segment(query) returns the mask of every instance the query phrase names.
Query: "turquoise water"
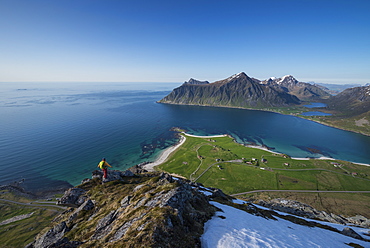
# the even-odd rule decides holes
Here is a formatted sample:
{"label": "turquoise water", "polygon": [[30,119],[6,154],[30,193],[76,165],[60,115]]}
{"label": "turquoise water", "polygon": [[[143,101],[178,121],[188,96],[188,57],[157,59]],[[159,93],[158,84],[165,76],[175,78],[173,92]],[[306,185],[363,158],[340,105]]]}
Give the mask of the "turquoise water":
{"label": "turquoise water", "polygon": [[[0,154],[2,158],[0,180],[0,185],[25,178],[24,185],[29,189],[42,189],[80,183],[82,179],[89,177],[102,157],[106,157],[108,162],[116,169],[125,169],[142,162],[154,160],[163,149],[173,144],[177,141],[171,128],[176,127],[187,129],[191,133],[201,135],[222,134],[227,133],[232,135],[240,142],[265,145],[278,152],[286,153],[295,157],[319,157],[324,156],[362,163],[370,163],[370,137],[329,127],[296,117],[267,112],[247,110],[209,107],[167,105],[155,103],[180,84],[110,84],[106,83],[84,84],[10,84],[0,83]],[[321,152],[314,154],[307,148],[313,148]]]}

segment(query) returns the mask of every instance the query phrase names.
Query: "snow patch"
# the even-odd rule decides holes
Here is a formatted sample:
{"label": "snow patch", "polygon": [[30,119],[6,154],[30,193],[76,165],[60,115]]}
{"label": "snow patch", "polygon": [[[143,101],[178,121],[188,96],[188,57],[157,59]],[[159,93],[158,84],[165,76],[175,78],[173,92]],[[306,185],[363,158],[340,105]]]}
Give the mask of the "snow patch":
{"label": "snow patch", "polygon": [[[278,218],[278,221],[256,216],[235,208],[215,202],[210,202],[215,206],[222,210],[222,212],[216,212],[216,216],[204,224],[204,234],[201,236],[202,248],[226,247],[230,248],[245,247],[325,247],[348,247],[345,243],[353,243],[361,245],[364,247],[369,247],[370,243],[352,238],[338,233],[316,227],[311,228],[306,226],[295,224],[286,220]],[[222,218],[217,216],[223,216]]]}
{"label": "snow patch", "polygon": [[236,78],[238,78],[244,74],[245,73],[241,72],[237,74],[235,74],[227,79],[229,80],[227,81],[230,81]]}

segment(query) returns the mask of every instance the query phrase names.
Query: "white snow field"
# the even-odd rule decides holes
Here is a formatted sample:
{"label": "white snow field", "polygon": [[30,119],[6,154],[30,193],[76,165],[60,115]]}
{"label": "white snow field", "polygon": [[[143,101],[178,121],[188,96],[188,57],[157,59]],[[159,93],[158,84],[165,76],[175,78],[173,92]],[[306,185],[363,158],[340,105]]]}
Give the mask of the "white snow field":
{"label": "white snow field", "polygon": [[[204,233],[201,238],[202,248],[241,248],[250,247],[254,248],[261,247],[277,247],[281,248],[286,247],[292,248],[303,247],[323,247],[327,248],[352,247],[347,244],[354,243],[366,247],[370,247],[370,242],[360,240],[343,235],[339,233],[316,227],[309,227],[293,223],[289,221],[276,217],[278,221],[253,215],[241,210],[215,202],[211,203],[223,211],[217,212],[215,216],[204,225]],[[223,215],[223,218],[218,217]]]}

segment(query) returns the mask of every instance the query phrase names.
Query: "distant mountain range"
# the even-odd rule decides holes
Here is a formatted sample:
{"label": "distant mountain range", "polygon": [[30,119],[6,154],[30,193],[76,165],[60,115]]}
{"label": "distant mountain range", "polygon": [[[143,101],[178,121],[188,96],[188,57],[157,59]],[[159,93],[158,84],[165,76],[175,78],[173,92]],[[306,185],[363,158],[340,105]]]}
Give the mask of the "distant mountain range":
{"label": "distant mountain range", "polygon": [[[333,95],[334,95],[338,94],[346,89],[351,88],[357,87],[361,87],[363,85],[357,84],[327,84],[323,83],[307,82],[314,85]],[[370,85],[368,84],[364,85],[366,86]]]}
{"label": "distant mountain range", "polygon": [[313,100],[328,99],[331,95],[326,91],[322,88],[308,83],[300,82],[290,75],[288,75],[281,78],[271,78],[267,80],[261,82],[261,83],[274,87],[278,89],[282,89],[288,93],[293,95],[297,97],[301,100],[306,100],[308,101]]}
{"label": "distant mountain range", "polygon": [[211,83],[207,81],[200,81],[192,79],[175,89],[168,95],[158,102],[164,103],[192,105],[215,106],[254,108],[278,107],[287,106],[298,105],[303,101],[326,99],[330,97],[329,93],[314,85],[307,83],[300,82],[290,75],[279,78],[273,78],[263,81],[247,76],[243,71],[228,78]]}

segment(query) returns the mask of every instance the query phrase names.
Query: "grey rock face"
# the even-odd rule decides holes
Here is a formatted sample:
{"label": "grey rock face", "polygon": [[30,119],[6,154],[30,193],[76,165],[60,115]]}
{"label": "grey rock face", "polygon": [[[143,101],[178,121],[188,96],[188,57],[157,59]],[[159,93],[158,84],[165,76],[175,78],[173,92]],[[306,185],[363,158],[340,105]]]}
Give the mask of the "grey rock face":
{"label": "grey rock face", "polygon": [[[200,247],[200,235],[203,230],[204,223],[213,216],[216,208],[209,203],[208,197],[193,188],[185,181],[178,181],[166,173],[147,175],[137,175],[126,183],[124,175],[133,176],[132,172],[118,172],[111,170],[111,179],[124,180],[115,184],[101,184],[96,180],[87,181],[81,186],[85,189],[75,188],[68,189],[58,204],[72,207],[54,219],[57,224],[46,233],[40,236],[26,248],[67,247],[77,247],[83,243],[90,247],[104,247],[104,242],[122,245],[114,247],[126,247],[124,242],[133,238],[138,240],[149,239],[154,243],[160,245],[152,247],[180,247],[184,240],[191,243],[188,247]],[[103,175],[99,170],[93,173],[98,177]],[[74,241],[70,241],[65,236],[72,237]],[[114,196],[106,200],[105,195]],[[132,234],[136,237],[128,236]]]}
{"label": "grey rock face", "polygon": [[57,225],[52,228],[38,239],[33,245],[34,248],[40,248],[55,247],[59,247],[54,245],[57,245],[55,244],[69,243],[68,239],[63,238],[64,234],[69,231],[69,230],[65,222],[61,222],[61,223]]}
{"label": "grey rock face", "polygon": [[136,222],[142,219],[145,214],[142,214],[140,217],[134,218],[126,222],[116,231],[114,236],[113,237],[110,241],[116,241],[123,237],[126,233],[131,225]]}
{"label": "grey rock face", "polygon": [[364,239],[361,236],[352,229],[348,227],[345,228],[340,232],[344,235],[358,239]]}
{"label": "grey rock face", "polygon": [[92,235],[92,239],[99,239],[105,236],[109,233],[111,228],[110,227],[112,223],[116,218],[118,214],[118,211],[114,210],[111,211],[111,212],[99,221],[97,227],[96,225],[96,230],[93,236]]}
{"label": "grey rock face", "polygon": [[68,221],[71,221],[75,219],[81,211],[88,211],[93,209],[94,207],[94,202],[89,199],[87,200],[75,210],[69,218]]}
{"label": "grey rock face", "polygon": [[78,188],[70,188],[72,189],[68,189],[60,200],[58,200],[57,205],[65,206],[70,207],[77,208],[82,204],[84,203],[87,198],[86,196],[83,196],[83,193],[87,192],[86,191],[82,189]]}
{"label": "grey rock face", "polygon": [[354,225],[366,228],[369,228],[370,226],[370,219],[367,219],[366,217],[359,215],[355,215],[357,216],[347,218],[347,219],[349,222],[354,224]]}
{"label": "grey rock face", "polygon": [[124,180],[124,177],[131,177],[135,175],[132,171],[128,170],[121,172],[123,171],[114,170],[110,170],[108,169],[107,177],[105,180],[103,177],[103,171],[101,170],[96,170],[92,172],[92,178],[97,178],[101,179],[104,183],[117,180]]}
{"label": "grey rock face", "polygon": [[124,208],[125,208],[130,205],[130,201],[132,197],[133,196],[125,196],[121,201],[121,207]]}
{"label": "grey rock face", "polygon": [[209,84],[209,82],[207,81],[201,81],[191,78],[189,81],[185,82],[184,83],[184,84],[188,84],[199,85]]}

